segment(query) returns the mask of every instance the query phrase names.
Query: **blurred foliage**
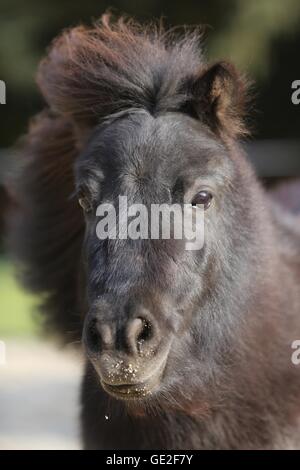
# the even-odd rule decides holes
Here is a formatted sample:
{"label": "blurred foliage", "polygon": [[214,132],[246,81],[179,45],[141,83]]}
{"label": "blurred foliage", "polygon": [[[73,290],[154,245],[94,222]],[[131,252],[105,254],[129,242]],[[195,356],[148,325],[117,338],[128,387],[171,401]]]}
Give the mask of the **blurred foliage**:
{"label": "blurred foliage", "polygon": [[[290,102],[290,81],[300,77],[298,56],[300,41],[300,0],[209,0],[185,0],[142,0],[138,2],[131,0],[87,0],[83,1],[55,0],[1,0],[0,11],[0,78],[7,82],[7,106],[0,106],[0,148],[12,144],[20,133],[25,131],[29,116],[41,108],[43,104],[35,86],[34,77],[37,65],[47,46],[56,35],[65,27],[96,18],[110,6],[117,12],[135,16],[141,21],[164,16],[167,24],[206,24],[207,49],[210,59],[229,58],[258,82],[257,89],[262,90],[259,100],[259,109],[264,110],[265,115],[258,115],[256,127],[260,136],[267,137],[295,137],[298,133],[298,126],[293,119],[295,111]],[[278,108],[283,107],[276,123],[273,113],[274,99],[270,101],[269,96],[280,97],[285,101],[278,101]],[[281,49],[280,44],[286,45]]]}
{"label": "blurred foliage", "polygon": [[273,41],[282,36],[295,35],[300,26],[300,4],[299,0],[258,0],[242,1],[240,0],[236,2],[237,9],[231,14],[230,23],[225,30],[225,34],[219,33],[213,39],[211,50],[212,55],[227,57],[240,67],[245,69],[257,76],[269,76],[271,63]]}
{"label": "blurred foliage", "polygon": [[0,259],[0,337],[2,338],[14,335],[14,336],[23,335],[31,335],[36,334],[39,330],[39,322],[35,320],[32,314],[33,309],[37,304],[37,299],[21,290],[15,279],[13,269],[10,263],[4,259]]}

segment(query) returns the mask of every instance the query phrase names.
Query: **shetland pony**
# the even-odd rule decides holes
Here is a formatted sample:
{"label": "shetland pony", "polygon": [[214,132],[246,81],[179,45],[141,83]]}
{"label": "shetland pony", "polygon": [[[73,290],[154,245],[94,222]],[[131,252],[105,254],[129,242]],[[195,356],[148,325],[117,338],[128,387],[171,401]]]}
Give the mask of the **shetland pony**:
{"label": "shetland pony", "polygon": [[[241,149],[240,139],[248,133],[244,117],[248,110],[247,81],[227,62],[208,64],[203,57],[199,31],[186,32],[181,36],[155,25],[141,26],[123,18],[116,20],[105,14],[93,27],[80,26],[63,32],[53,43],[38,72],[38,84],[47,103],[45,110],[34,119],[24,140],[22,167],[14,186],[15,208],[10,219],[10,241],[21,273],[28,288],[42,295],[41,311],[46,320],[46,328],[60,333],[66,342],[83,340],[86,362],[81,397],[83,447],[90,449],[255,449],[299,447],[300,372],[291,360],[293,340],[300,338],[300,220],[276,206],[262,188]],[[125,195],[131,203],[191,204],[194,210],[203,205],[205,220],[205,242],[202,250],[186,251],[183,239],[130,240],[100,239],[96,236],[96,207],[103,202],[115,203],[119,195]]]}

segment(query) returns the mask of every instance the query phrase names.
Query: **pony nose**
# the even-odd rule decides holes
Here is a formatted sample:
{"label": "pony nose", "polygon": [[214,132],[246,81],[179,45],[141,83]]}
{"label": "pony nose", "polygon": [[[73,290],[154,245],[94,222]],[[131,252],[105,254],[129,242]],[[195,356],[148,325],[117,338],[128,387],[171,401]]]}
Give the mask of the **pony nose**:
{"label": "pony nose", "polygon": [[148,320],[144,318],[138,317],[129,322],[126,333],[128,345],[130,349],[134,354],[138,354],[141,352],[142,346],[145,346],[145,343],[149,343],[153,336],[153,332],[154,328],[152,323]]}
{"label": "pony nose", "polygon": [[84,330],[83,341],[88,354],[95,355],[101,354],[104,350],[111,350],[122,351],[130,356],[139,356],[149,353],[153,344],[157,340],[158,332],[153,321],[148,318],[142,317],[137,317],[129,320],[121,327],[117,328],[116,325],[111,325],[100,320],[95,317],[86,320],[86,324]]}

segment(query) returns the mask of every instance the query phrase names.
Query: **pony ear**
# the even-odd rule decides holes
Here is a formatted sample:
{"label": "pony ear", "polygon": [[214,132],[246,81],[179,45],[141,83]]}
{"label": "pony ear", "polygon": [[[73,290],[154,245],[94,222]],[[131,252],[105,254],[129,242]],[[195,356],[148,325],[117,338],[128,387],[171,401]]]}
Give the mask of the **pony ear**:
{"label": "pony ear", "polygon": [[191,88],[191,101],[193,109],[199,119],[203,121],[216,133],[222,137],[228,139],[235,139],[244,135],[248,134],[244,121],[245,110],[247,101],[246,96],[246,81],[239,75],[234,66],[226,62],[219,62],[209,67],[192,81]]}

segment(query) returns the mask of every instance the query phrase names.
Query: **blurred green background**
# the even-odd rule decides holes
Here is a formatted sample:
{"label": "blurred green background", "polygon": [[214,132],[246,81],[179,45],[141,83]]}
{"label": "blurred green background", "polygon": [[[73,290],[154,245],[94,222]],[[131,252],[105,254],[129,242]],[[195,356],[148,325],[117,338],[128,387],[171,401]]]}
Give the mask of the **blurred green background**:
{"label": "blurred green background", "polygon": [[7,260],[3,258],[0,261],[0,300],[1,309],[0,320],[0,328],[1,338],[21,335],[26,336],[37,334],[39,333],[39,321],[33,314],[37,301],[34,297],[22,290],[16,281],[12,264]]}
{"label": "blurred green background", "polygon": [[[164,16],[166,25],[189,24],[206,24],[206,49],[208,57],[212,60],[223,58],[231,60],[255,81],[256,109],[253,121],[256,139],[297,139],[299,135],[299,124],[300,108],[291,104],[291,82],[300,78],[300,0],[294,0],[158,0],[113,0],[109,2],[98,0],[25,0],[1,0],[0,9],[0,80],[6,81],[7,91],[7,105],[0,105],[0,160],[6,157],[7,151],[21,134],[25,132],[29,118],[44,106],[35,84],[35,73],[38,62],[45,52],[46,47],[62,28],[82,22],[89,22],[91,18],[95,19],[110,6],[116,12],[130,14],[142,21]],[[13,269],[4,252],[3,239],[0,246],[0,335],[31,334],[38,332],[38,326],[29,314],[38,300],[23,292],[14,280]],[[3,186],[4,172],[0,162],[0,237],[3,233],[4,195],[1,191],[1,179]]]}

